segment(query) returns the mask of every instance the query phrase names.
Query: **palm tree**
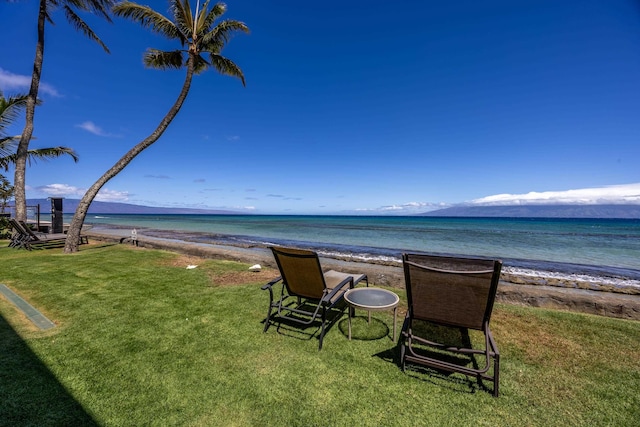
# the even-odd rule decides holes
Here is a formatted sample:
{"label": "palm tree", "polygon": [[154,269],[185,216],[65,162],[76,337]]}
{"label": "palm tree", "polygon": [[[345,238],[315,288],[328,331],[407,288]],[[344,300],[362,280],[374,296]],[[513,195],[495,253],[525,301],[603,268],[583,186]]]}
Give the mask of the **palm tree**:
{"label": "palm tree", "polygon": [[39,0],[39,7],[37,25],[37,42],[30,89],[26,103],[26,117],[25,126],[18,144],[16,155],[16,163],[14,179],[16,211],[17,220],[26,220],[25,174],[28,155],[28,149],[33,133],[35,108],[38,102],[39,85],[42,71],[45,41],[45,22],[53,23],[52,12],[59,8],[63,10],[66,18],[70,24],[86,36],[95,41],[109,54],[109,50],[106,46],[76,12],[76,10],[93,13],[111,22],[109,15],[109,10],[116,0]]}
{"label": "palm tree", "polygon": [[[18,116],[21,110],[26,106],[28,99],[28,95],[22,94],[11,96],[6,99],[0,90],[0,168],[8,172],[9,165],[16,164],[18,157],[16,151],[19,137],[6,135],[6,130],[9,126]],[[66,155],[70,156],[77,163],[78,157],[73,149],[61,146],[56,147],[27,150],[26,155],[26,161],[29,165],[37,160],[45,160]]]}
{"label": "palm tree", "polygon": [[[194,74],[198,74],[212,67],[222,74],[239,78],[245,86],[244,76],[240,68],[228,58],[222,56],[221,52],[234,32],[240,31],[248,33],[248,28],[244,23],[233,20],[224,20],[214,24],[226,11],[226,4],[218,3],[209,8],[209,0],[205,2],[201,9],[197,6],[194,15],[188,0],[169,0],[172,20],[153,10],[149,7],[126,1],[118,4],[112,9],[115,15],[130,19],[153,31],[170,39],[176,40],[181,44],[181,49],[166,51],[148,48],[144,56],[144,62],[146,66],[163,70],[186,68],[186,76],[181,90],[175,102],[161,121],[157,128],[146,138],[132,148],[89,188],[80,201],[69,228],[65,248],[65,253],[77,252],[80,232],[90,205],[102,187],[122,170],[139,154],[158,140],[178,113],[188,94]],[[208,54],[206,59],[203,54]]]}

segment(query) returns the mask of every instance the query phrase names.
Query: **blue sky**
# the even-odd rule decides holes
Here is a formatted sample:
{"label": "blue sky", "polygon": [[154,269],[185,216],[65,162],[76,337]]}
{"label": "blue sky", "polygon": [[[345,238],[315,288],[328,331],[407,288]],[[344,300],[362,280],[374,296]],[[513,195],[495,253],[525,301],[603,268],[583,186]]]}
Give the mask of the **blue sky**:
{"label": "blue sky", "polygon": [[[171,207],[195,207],[256,213],[309,214],[408,214],[461,204],[566,203],[640,202],[640,2],[635,0],[369,1],[346,0],[339,2],[228,0],[226,17],[246,22],[252,33],[234,36],[223,53],[243,69],[247,83],[210,71],[196,77],[182,110],[161,139],[144,152],[103,188],[98,200]],[[86,18],[111,51],[110,55],[71,28],[59,10],[52,15],[56,25],[48,25],[41,95],[44,104],[37,109],[32,147],[64,145],[74,148],[81,158],[76,165],[69,158],[37,163],[27,170],[28,198],[51,197],[80,198],[88,187],[134,145],[152,132],[175,100],[183,83],[184,72],[145,69],[141,57],[147,47],[171,50],[178,46],[118,17],[110,25],[90,16]],[[27,91],[35,52],[37,1],[0,2],[0,15],[5,41],[0,48],[0,87],[6,95]],[[167,11],[167,1],[146,1],[158,11]],[[23,122],[18,120],[11,131],[21,133]]]}

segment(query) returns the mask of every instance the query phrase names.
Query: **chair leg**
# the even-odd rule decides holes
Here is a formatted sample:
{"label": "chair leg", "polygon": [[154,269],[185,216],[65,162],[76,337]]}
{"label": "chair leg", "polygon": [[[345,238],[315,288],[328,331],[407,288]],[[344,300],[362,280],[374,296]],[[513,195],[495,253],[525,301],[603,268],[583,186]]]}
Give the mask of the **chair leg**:
{"label": "chair leg", "polygon": [[263,330],[263,333],[266,333],[270,325],[271,309],[270,309],[268,314],[265,320],[265,326]]}
{"label": "chair leg", "polygon": [[[266,333],[271,323],[271,317],[273,312],[274,304],[274,297],[273,290],[271,286],[267,288],[269,292],[269,304],[267,316],[265,320],[265,326],[263,332],[265,332]],[[280,305],[282,303],[281,299],[280,301]]]}
{"label": "chair leg", "polygon": [[319,352],[322,348],[323,340],[325,334],[326,316],[326,307],[322,307],[322,318],[321,333],[319,339]]}
{"label": "chair leg", "polygon": [[498,398],[499,394],[499,354],[494,355],[494,387],[493,396]]}
{"label": "chair leg", "polygon": [[273,304],[272,299],[269,304],[269,308],[267,316],[265,320],[265,326],[263,332],[266,333],[271,323],[271,317],[273,312],[272,307],[273,309]]}
{"label": "chair leg", "polygon": [[411,334],[410,327],[410,320],[407,314],[404,321],[400,333],[399,341],[400,343],[400,365],[402,371],[405,372],[406,356],[406,352],[407,340],[409,339],[408,334]]}

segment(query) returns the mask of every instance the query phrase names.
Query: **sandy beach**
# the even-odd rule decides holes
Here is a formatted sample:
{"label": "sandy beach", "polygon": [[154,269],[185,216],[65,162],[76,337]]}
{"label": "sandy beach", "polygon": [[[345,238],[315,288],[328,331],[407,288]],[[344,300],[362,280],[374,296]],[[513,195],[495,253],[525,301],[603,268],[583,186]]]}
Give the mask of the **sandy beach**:
{"label": "sandy beach", "polygon": [[[525,276],[516,276],[503,272],[498,290],[497,298],[499,302],[573,311],[626,319],[640,320],[640,297],[633,288],[623,292],[613,292],[605,286],[596,287],[601,290],[581,289],[580,283],[555,283],[551,286],[530,280]],[[269,249],[265,247],[253,246],[248,247],[198,243],[183,241],[168,233],[167,237],[154,237],[138,234],[137,246],[141,248],[149,248],[167,250],[195,257],[231,260],[246,263],[251,265],[258,264],[276,269],[276,265]],[[366,273],[371,284],[401,289],[405,288],[401,265],[396,265],[321,257],[322,267],[352,273]],[[92,241],[117,242],[123,244],[132,244],[130,229],[114,228],[101,228],[97,230],[90,229],[84,232]],[[593,288],[594,283],[588,286]]]}

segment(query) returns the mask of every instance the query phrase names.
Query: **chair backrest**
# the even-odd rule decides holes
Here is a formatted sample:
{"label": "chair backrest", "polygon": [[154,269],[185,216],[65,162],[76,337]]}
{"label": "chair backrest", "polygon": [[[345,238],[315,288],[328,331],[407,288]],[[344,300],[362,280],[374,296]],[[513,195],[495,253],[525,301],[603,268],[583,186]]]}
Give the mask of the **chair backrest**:
{"label": "chair backrest", "polygon": [[33,240],[40,240],[39,238],[32,230],[27,223],[23,221],[19,221],[20,226],[21,225],[27,235],[28,234],[31,238]]}
{"label": "chair backrest", "polygon": [[315,299],[321,299],[326,286],[318,255],[312,251],[298,249],[277,247],[271,247],[275,259],[284,283],[290,295],[292,295]]}
{"label": "chair backrest", "polygon": [[488,325],[493,307],[502,265],[501,260],[494,260],[437,256],[420,254],[403,254],[403,261],[409,313],[415,319],[424,320],[442,324],[482,330],[485,323]]}
{"label": "chair backrest", "polygon": [[22,235],[28,235],[28,234],[24,227],[15,219],[10,217],[9,221],[9,225],[18,233]]}

